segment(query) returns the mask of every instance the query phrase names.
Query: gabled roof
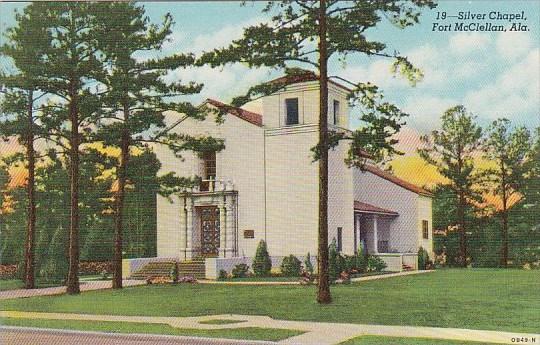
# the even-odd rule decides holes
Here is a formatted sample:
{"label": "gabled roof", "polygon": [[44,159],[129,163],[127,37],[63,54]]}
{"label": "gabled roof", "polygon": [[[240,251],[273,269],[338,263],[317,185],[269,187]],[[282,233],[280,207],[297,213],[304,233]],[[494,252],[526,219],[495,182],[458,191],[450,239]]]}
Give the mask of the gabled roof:
{"label": "gabled roof", "polygon": [[[285,85],[291,85],[293,84],[319,80],[319,76],[312,71],[304,70],[300,73],[290,74],[269,81],[268,84],[275,83],[282,83]],[[348,92],[353,91],[349,88],[348,88],[343,85],[333,81],[333,80],[329,79],[328,82],[338,87],[343,89]]]}
{"label": "gabled roof", "polygon": [[223,111],[233,115],[241,119],[257,126],[261,127],[263,126],[262,115],[242,109],[242,108],[232,106],[213,99],[207,99],[205,102]]}
{"label": "gabled roof", "polygon": [[362,169],[371,173],[389,181],[397,185],[410,191],[420,195],[429,197],[433,197],[432,193],[424,189],[413,184],[403,180],[395,176],[372,165],[365,165]]}
{"label": "gabled roof", "polygon": [[400,215],[397,212],[378,207],[370,204],[354,200],[354,210],[363,213],[381,214],[388,215],[396,216]]}

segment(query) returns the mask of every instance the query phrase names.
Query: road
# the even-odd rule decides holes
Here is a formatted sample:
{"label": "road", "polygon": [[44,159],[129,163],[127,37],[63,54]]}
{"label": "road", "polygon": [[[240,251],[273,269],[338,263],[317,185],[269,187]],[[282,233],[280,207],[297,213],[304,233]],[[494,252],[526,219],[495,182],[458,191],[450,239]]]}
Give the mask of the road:
{"label": "road", "polygon": [[48,330],[29,328],[5,327],[0,327],[0,344],[3,345],[111,345],[215,345],[246,345],[277,344],[270,342],[239,340],[233,340],[202,338],[152,335],[131,335],[109,334],[93,332],[63,331],[65,330]]}

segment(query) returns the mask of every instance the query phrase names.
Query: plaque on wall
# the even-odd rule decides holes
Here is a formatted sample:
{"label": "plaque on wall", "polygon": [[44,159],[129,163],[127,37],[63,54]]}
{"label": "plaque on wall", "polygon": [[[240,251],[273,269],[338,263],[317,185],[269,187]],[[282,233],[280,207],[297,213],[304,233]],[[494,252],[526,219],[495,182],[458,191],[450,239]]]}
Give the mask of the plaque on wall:
{"label": "plaque on wall", "polygon": [[249,239],[253,239],[254,237],[254,230],[244,230],[244,238]]}

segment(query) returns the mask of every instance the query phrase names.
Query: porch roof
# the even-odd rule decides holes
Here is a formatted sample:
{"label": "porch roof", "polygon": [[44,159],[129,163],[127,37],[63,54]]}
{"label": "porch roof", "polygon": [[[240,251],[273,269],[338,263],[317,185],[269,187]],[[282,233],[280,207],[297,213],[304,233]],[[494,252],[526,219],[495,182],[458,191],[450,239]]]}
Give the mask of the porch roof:
{"label": "porch roof", "polygon": [[366,203],[354,200],[354,211],[357,212],[361,213],[378,214],[394,216],[398,216],[399,215],[397,212],[382,208]]}

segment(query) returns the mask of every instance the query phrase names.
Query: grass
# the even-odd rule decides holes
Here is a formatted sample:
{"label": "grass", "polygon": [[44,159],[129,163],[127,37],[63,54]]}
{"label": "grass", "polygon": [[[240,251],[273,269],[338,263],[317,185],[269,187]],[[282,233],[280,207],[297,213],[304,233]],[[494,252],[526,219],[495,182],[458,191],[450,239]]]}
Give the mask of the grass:
{"label": "grass", "polygon": [[418,275],[405,276],[336,286],[332,288],[333,303],[329,305],[318,305],[315,300],[316,288],[312,286],[253,286],[202,284],[156,285],[126,288],[122,290],[108,290],[87,292],[77,296],[66,295],[28,298],[2,301],[2,310],[9,310],[103,314],[163,316],[191,316],[229,314],[267,315],[278,319],[377,324],[465,328],[540,333],[540,270],[535,271],[492,269],[449,269]]}
{"label": "grass", "polygon": [[341,345],[385,345],[389,344],[398,345],[495,345],[490,343],[458,341],[437,339],[419,338],[400,338],[396,337],[374,336],[362,336],[360,337],[354,338],[345,342],[341,343]]}
{"label": "grass", "polygon": [[239,320],[221,319],[215,319],[211,320],[199,321],[200,324],[221,325],[226,324],[234,324],[239,323],[246,322],[246,320]]}
{"label": "grass", "polygon": [[11,326],[65,329],[87,331],[95,331],[113,333],[129,333],[152,334],[187,336],[210,337],[252,340],[278,341],[298,335],[304,332],[293,330],[249,327],[232,329],[209,330],[197,329],[183,329],[175,328],[165,324],[134,323],[128,322],[99,322],[95,321],[61,320],[26,319],[10,318],[0,318],[0,324]]}

